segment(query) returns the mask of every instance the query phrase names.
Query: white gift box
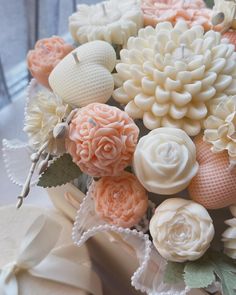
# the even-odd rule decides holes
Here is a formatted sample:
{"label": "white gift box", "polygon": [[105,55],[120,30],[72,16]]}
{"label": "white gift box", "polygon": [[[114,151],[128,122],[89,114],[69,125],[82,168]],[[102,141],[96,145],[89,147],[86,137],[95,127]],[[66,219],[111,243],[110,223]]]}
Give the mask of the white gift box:
{"label": "white gift box", "polygon": [[0,247],[1,251],[0,260],[0,294],[3,295],[63,295],[67,294],[74,295],[102,294],[101,282],[98,276],[92,269],[92,264],[89,256],[89,252],[85,245],[80,248],[72,245],[71,234],[72,226],[71,222],[60,213],[53,210],[48,210],[37,207],[29,206],[25,206],[18,211],[14,206],[0,207]]}

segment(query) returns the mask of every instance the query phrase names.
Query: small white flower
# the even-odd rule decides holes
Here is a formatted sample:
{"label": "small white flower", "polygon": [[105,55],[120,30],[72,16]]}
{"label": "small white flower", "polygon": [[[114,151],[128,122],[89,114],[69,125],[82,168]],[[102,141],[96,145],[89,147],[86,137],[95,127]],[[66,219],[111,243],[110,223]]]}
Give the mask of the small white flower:
{"label": "small white flower", "polygon": [[223,96],[220,98],[215,100],[211,102],[210,111],[211,115],[205,120],[204,125],[206,130],[204,132],[204,140],[212,144],[211,150],[214,152],[221,152],[227,150],[231,160],[236,160],[236,96],[230,97]]}
{"label": "small white flower", "polygon": [[214,235],[214,229],[212,220],[206,209],[202,206],[192,201],[178,198],[173,198],[164,201],[156,210],[155,213],[150,222],[150,232],[152,236],[154,245],[160,254],[166,259],[170,261],[183,262],[188,260],[192,261],[201,257],[209,247]]}
{"label": "small white flower", "polygon": [[224,222],[229,226],[228,229],[226,229],[222,235],[222,240],[224,243],[224,253],[228,256],[234,259],[236,259],[236,206],[231,206],[230,209],[231,212],[234,217],[235,218],[233,218]]}
{"label": "small white flower", "polygon": [[55,139],[53,136],[53,130],[56,125],[62,121],[62,119],[68,115],[70,110],[68,106],[62,103],[61,99],[48,90],[44,89],[45,90],[41,90],[35,94],[29,100],[26,107],[24,127],[24,131],[28,134],[30,147],[31,145],[34,150],[38,150],[44,143],[48,142],[47,152],[56,155],[60,154],[65,152],[64,140],[63,138]]}

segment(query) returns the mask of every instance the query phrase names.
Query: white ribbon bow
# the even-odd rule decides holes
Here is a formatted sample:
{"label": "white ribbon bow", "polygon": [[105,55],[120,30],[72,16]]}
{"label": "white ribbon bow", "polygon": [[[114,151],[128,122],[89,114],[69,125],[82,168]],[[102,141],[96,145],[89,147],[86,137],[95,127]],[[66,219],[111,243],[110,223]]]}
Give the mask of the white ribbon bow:
{"label": "white ribbon bow", "polygon": [[45,215],[40,215],[33,223],[28,230],[21,244],[16,260],[4,266],[0,271],[0,295],[18,295],[17,274],[21,271],[26,271],[33,276],[49,280],[66,284],[86,291],[94,295],[102,295],[102,289],[100,279],[91,269],[89,265],[76,263],[66,258],[66,253],[72,253],[74,245],[67,246],[60,255],[57,255],[50,253],[56,244],[62,229],[61,225]]}

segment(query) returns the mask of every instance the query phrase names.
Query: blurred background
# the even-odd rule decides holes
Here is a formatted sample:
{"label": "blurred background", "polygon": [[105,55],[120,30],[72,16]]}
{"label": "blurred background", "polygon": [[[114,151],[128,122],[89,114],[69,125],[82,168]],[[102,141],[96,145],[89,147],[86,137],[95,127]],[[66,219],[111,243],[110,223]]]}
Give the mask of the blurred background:
{"label": "blurred background", "polygon": [[36,40],[54,35],[59,35],[69,39],[68,26],[68,18],[76,9],[76,5],[83,2],[88,4],[98,2],[95,0],[85,0],[81,1],[71,0],[10,0],[0,0],[0,25],[1,29],[0,40],[0,108],[6,105],[24,89],[28,81],[28,74],[26,69],[25,58],[28,50],[34,47]]}
{"label": "blurred background", "polygon": [[[71,0],[0,0],[0,26],[1,28],[0,41],[0,108],[1,108],[11,102],[16,96],[20,94],[27,84],[28,80],[28,74],[26,69],[25,58],[28,50],[34,47],[36,40],[54,35],[58,35],[62,36],[66,39],[69,39],[68,26],[68,18],[71,13],[76,10],[76,5],[80,3],[85,3],[89,4],[99,2],[99,0],[83,0],[81,1]],[[208,6],[212,8],[213,0],[206,0]]]}

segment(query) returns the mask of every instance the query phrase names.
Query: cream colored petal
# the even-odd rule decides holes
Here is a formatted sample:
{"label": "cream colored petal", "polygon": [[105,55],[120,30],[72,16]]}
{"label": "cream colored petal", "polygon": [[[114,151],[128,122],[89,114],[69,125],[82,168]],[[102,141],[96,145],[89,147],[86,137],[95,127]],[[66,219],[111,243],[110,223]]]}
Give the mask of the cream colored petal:
{"label": "cream colored petal", "polygon": [[134,101],[137,106],[144,111],[149,111],[153,107],[155,99],[155,97],[151,96],[141,93],[140,93],[135,96]]}
{"label": "cream colored petal", "polygon": [[225,149],[226,149],[228,142],[222,139],[217,140],[215,141],[213,146],[212,149],[214,152],[219,152],[224,150]]}
{"label": "cream colored petal", "polygon": [[169,106],[170,108],[169,104],[160,104],[155,102],[152,106],[151,111],[152,109],[152,113],[156,116],[161,117],[165,116],[168,112],[169,110]]}
{"label": "cream colored petal", "polygon": [[131,101],[126,105],[125,110],[132,118],[137,119],[142,118],[144,113],[143,112],[134,102],[135,101]]}
{"label": "cream colored petal", "polygon": [[114,99],[118,101],[118,102],[122,104],[127,104],[131,99],[132,101],[132,97],[128,96],[123,87],[121,87],[116,89],[115,89],[112,95]]}
{"label": "cream colored petal", "polygon": [[208,129],[204,131],[204,139],[209,142],[211,142],[215,141],[219,139],[217,130],[213,129]]}
{"label": "cream colored petal", "polygon": [[152,130],[157,128],[161,126],[161,120],[160,118],[155,116],[150,112],[145,112],[143,116],[143,122],[146,128],[149,128],[147,129]]}

